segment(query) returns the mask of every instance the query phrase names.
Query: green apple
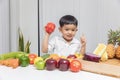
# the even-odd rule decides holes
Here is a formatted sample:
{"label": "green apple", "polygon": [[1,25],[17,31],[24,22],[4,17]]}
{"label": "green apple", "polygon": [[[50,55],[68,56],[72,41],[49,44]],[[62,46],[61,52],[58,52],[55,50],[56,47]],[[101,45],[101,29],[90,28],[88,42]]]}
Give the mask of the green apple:
{"label": "green apple", "polygon": [[35,57],[34,64],[39,61],[41,60],[42,62],[43,58],[41,57],[37,57],[36,59]]}
{"label": "green apple", "polygon": [[41,60],[40,60],[36,62],[35,65],[36,69],[41,70],[45,69],[45,61]]}

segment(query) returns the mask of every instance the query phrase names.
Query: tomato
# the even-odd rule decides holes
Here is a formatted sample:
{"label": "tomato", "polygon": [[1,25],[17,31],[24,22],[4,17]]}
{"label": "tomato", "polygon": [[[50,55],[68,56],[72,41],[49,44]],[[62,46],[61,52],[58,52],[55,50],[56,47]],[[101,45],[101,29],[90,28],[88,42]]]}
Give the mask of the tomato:
{"label": "tomato", "polygon": [[45,27],[46,32],[50,34],[54,31],[55,27],[55,24],[51,22],[49,22]]}
{"label": "tomato", "polygon": [[34,61],[37,56],[38,55],[31,53],[33,54],[29,54],[28,56],[30,61],[30,64],[34,64]]}
{"label": "tomato", "polygon": [[79,72],[81,70],[82,66],[79,60],[75,60],[75,59],[71,61],[70,64],[70,70],[73,72]]}

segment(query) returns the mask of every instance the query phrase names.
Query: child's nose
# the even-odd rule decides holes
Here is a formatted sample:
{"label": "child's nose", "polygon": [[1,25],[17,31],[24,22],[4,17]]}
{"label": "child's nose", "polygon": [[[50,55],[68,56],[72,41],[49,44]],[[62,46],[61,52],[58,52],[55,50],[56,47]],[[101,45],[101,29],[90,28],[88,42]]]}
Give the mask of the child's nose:
{"label": "child's nose", "polygon": [[69,29],[69,33],[72,33],[71,29],[70,31]]}

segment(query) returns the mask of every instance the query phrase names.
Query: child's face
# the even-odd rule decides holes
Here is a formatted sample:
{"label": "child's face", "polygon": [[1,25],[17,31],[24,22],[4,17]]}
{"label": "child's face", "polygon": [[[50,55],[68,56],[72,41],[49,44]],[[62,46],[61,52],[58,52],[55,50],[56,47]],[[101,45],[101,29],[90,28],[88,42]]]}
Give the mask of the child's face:
{"label": "child's face", "polygon": [[76,33],[77,29],[77,27],[76,26],[72,24],[67,24],[69,25],[65,25],[59,28],[59,29],[62,34],[64,39],[69,42],[70,41],[72,40]]}

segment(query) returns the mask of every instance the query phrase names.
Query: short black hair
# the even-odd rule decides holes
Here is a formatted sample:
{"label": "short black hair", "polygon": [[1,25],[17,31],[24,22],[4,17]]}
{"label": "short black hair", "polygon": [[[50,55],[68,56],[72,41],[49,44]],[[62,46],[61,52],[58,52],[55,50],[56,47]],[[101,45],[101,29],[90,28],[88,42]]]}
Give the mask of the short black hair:
{"label": "short black hair", "polygon": [[74,16],[70,15],[66,15],[62,17],[61,18],[59,21],[60,27],[64,26],[66,24],[72,24],[76,26],[77,28],[78,22],[78,21]]}

